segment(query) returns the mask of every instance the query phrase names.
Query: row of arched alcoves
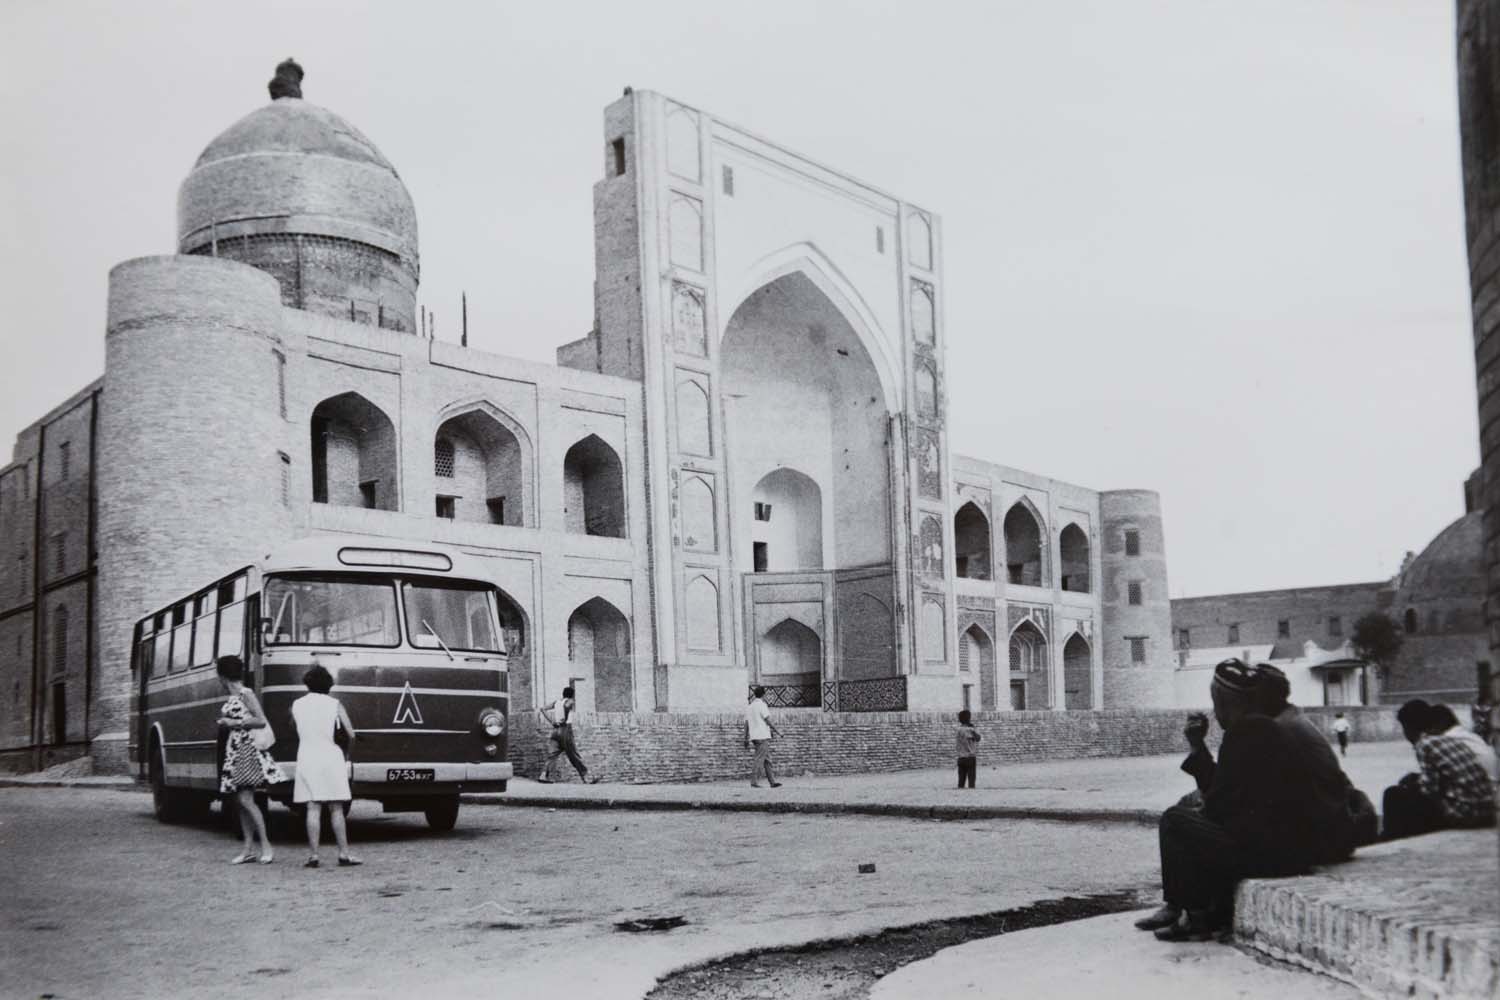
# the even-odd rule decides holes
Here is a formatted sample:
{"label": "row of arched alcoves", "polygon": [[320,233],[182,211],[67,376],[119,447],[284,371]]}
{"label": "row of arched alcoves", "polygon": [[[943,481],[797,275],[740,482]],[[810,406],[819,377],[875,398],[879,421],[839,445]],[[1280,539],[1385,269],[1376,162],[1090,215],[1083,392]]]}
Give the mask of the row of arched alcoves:
{"label": "row of arched alcoves", "polygon": [[[538,528],[533,471],[536,462],[530,437],[519,423],[493,404],[478,402],[448,413],[437,428],[431,445],[435,488],[431,504],[436,516],[461,521]],[[310,422],[312,490],[313,502],[393,511],[401,508],[400,457],[394,423],[377,405],[352,390],[323,400],[314,408]],[[597,435],[590,434],[573,443],[565,454],[563,466],[564,527],[572,533],[621,538],[626,536],[625,478],[619,454]]]}
{"label": "row of arched alcoves", "polygon": [[[1051,585],[1043,543],[1043,519],[1029,499],[1021,498],[1008,509],[1002,523],[1003,535],[1004,581],[1013,584],[1046,587]],[[954,518],[955,574],[961,578],[993,581],[992,556],[993,548],[989,518],[975,502],[969,500],[960,507]],[[1090,593],[1090,547],[1087,534],[1077,523],[1069,523],[1059,532],[1060,587],[1063,591]]]}
{"label": "row of arched alcoves", "polygon": [[566,671],[548,669],[554,680],[549,689],[532,693],[535,640],[528,619],[516,602],[501,590],[499,612],[509,658],[511,700],[518,709],[536,705],[547,705],[560,696],[562,686],[575,684],[580,706],[591,711],[633,711],[635,707],[629,619],[611,601],[596,596],[578,605],[568,616],[566,628],[568,658]]}
{"label": "row of arched alcoves", "polygon": [[[1051,663],[1049,644],[1041,630],[1031,621],[1021,621],[1009,634],[1007,671],[1002,674],[997,665],[994,640],[983,626],[975,622],[959,633],[958,662],[960,679],[978,677],[980,710],[995,710],[1007,702],[1012,709],[1040,709],[1053,707],[1050,681]],[[814,684],[822,675],[823,644],[816,631],[793,618],[784,619],[766,631],[758,642],[759,681],[782,684]],[[1075,629],[1063,643],[1064,709],[1088,709],[1092,707],[1092,654],[1090,642]]]}
{"label": "row of arched alcoves", "polygon": [[[1049,680],[1051,659],[1048,640],[1032,621],[1022,621],[1010,632],[1008,647],[1008,694],[1001,694],[1004,676],[997,668],[994,643],[987,630],[977,622],[962,630],[959,640],[959,671],[961,676],[979,676],[979,709],[995,710],[1009,697],[1009,707],[1016,709],[1053,708]],[[1090,642],[1079,632],[1074,630],[1063,644],[1064,709],[1087,709],[1092,707],[1092,658]]]}

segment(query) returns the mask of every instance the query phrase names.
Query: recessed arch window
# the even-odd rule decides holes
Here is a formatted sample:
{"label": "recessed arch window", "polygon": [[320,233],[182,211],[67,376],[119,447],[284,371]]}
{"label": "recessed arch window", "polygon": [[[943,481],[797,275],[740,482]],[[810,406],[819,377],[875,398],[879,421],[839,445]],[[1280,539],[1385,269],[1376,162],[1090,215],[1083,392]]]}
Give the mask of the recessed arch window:
{"label": "recessed arch window", "polygon": [[620,538],[626,537],[623,469],[618,456],[612,448],[596,435],[590,435],[569,448],[564,461],[564,497],[566,530],[573,533]]}

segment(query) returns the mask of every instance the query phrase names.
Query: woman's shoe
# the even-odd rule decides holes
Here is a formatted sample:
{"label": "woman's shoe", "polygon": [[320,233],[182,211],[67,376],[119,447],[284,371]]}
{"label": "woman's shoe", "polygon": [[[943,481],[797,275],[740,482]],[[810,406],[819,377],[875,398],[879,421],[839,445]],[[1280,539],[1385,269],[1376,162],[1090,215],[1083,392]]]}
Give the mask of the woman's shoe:
{"label": "woman's shoe", "polygon": [[274,852],[268,852],[259,856],[257,860],[260,865],[267,865],[273,863],[274,859]]}
{"label": "woman's shoe", "polygon": [[1171,926],[1177,922],[1182,912],[1180,908],[1169,904],[1165,904],[1153,913],[1134,922],[1136,928],[1142,930],[1153,931]]}
{"label": "woman's shoe", "polygon": [[363,864],[362,860],[349,856],[338,857],[338,866],[343,867],[359,866]]}
{"label": "woman's shoe", "polygon": [[320,868],[320,859],[315,856],[307,859],[304,863],[303,868]]}
{"label": "woman's shoe", "polygon": [[229,863],[232,865],[238,865],[253,862],[258,860],[257,855],[247,852],[242,852],[241,854],[232,859]]}

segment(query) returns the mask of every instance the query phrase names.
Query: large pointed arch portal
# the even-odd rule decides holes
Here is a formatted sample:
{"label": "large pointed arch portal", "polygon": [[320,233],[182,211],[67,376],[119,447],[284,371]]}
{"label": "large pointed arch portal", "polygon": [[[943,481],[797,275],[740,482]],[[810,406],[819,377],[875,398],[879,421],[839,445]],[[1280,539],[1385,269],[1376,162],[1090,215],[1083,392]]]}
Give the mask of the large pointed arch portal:
{"label": "large pointed arch portal", "polygon": [[[742,572],[754,572],[750,527],[756,515],[752,489],[778,468],[793,468],[817,487],[823,500],[825,569],[885,563],[890,559],[890,526],[887,386],[864,341],[844,313],[807,273],[793,270],[756,289],[733,311],[721,343],[722,384],[733,468],[729,479],[739,494],[731,497],[742,536],[735,548]],[[795,414],[796,433],[789,433],[788,420]]]}

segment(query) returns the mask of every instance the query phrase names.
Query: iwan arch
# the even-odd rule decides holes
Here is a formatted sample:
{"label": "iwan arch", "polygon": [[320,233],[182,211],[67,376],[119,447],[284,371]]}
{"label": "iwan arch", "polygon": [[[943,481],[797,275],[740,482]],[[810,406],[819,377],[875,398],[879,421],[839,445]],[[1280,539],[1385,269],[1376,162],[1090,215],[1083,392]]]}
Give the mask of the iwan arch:
{"label": "iwan arch", "polygon": [[[103,768],[127,758],[129,625],[141,614],[281,540],[309,534],[350,533],[451,544],[481,557],[505,594],[514,708],[538,707],[569,681],[594,712],[737,711],[750,684],[766,683],[776,704],[813,711],[1074,709],[1171,706],[1173,670],[1160,509],[1150,491],[1098,492],[948,452],[946,373],[969,333],[946,329],[941,225],[937,215],[661,95],[637,90],[606,108],[596,201],[595,329],[559,350],[555,368],[422,337],[415,210],[394,168],[351,125],[285,89],[212,141],[181,187],[177,254],[126,261],[111,273],[105,376],[22,434],[0,480],[0,501],[13,516],[0,539],[0,597],[0,681],[26,688],[0,734],[0,749],[52,760],[81,747]],[[34,567],[36,526],[70,553],[98,552],[98,562]],[[70,479],[57,479],[62,445],[72,448]]]}

